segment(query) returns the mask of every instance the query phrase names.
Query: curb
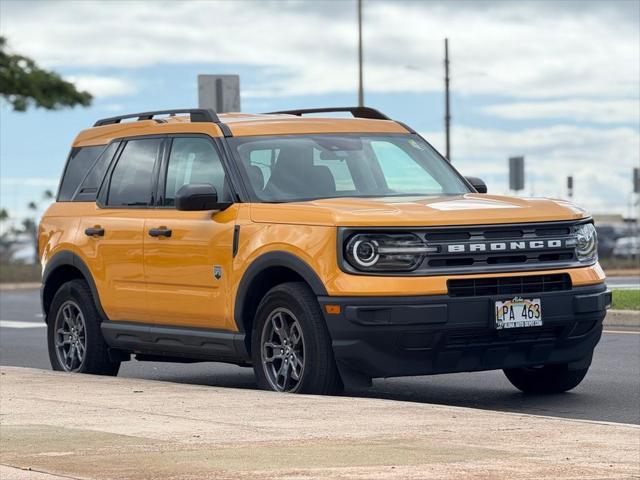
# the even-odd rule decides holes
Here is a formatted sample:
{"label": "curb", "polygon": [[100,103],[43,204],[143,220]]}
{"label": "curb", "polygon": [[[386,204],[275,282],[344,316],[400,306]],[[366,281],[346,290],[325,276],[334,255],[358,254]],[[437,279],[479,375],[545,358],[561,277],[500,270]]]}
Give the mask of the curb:
{"label": "curb", "polygon": [[640,328],[640,311],[630,310],[609,310],[606,316],[603,324],[604,326],[631,327]]}
{"label": "curb", "polygon": [[640,268],[630,268],[626,269],[616,269],[610,270],[604,269],[606,277],[610,277],[631,276],[636,276],[640,275]]}
{"label": "curb", "polygon": [[5,290],[18,290],[39,289],[41,286],[41,282],[21,282],[17,283],[0,283],[0,291]]}

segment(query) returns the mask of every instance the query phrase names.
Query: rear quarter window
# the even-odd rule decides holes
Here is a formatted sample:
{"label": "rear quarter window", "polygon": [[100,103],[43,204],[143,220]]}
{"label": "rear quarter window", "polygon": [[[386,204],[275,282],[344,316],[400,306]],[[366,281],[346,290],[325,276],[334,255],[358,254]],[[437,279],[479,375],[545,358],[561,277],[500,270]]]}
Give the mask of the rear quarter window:
{"label": "rear quarter window", "polygon": [[99,146],[93,146],[73,148],[71,152],[61,181],[57,199],[59,201],[71,201],[76,191],[85,177],[100,155],[106,149],[104,144]]}
{"label": "rear quarter window", "polygon": [[101,153],[84,178],[80,187],[76,192],[72,200],[78,202],[87,201],[92,202],[96,200],[99,189],[107,169],[121,142],[113,142]]}

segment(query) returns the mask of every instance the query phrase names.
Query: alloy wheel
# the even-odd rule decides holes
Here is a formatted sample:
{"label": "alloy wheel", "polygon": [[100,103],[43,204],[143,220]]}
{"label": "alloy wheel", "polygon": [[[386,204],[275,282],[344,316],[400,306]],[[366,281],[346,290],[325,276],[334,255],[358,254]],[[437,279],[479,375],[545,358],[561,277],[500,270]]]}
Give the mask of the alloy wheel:
{"label": "alloy wheel", "polygon": [[55,334],[54,338],[57,358],[64,370],[68,372],[75,372],[79,371],[83,364],[86,351],[86,326],[83,314],[77,303],[72,300],[67,300],[61,306],[58,311],[55,321]]}
{"label": "alloy wheel", "polygon": [[268,381],[273,390],[281,392],[295,392],[299,387],[304,373],[305,363],[305,344],[301,326],[295,315],[288,309],[279,307],[273,310],[269,315],[263,327],[261,338],[261,353],[262,365]]}

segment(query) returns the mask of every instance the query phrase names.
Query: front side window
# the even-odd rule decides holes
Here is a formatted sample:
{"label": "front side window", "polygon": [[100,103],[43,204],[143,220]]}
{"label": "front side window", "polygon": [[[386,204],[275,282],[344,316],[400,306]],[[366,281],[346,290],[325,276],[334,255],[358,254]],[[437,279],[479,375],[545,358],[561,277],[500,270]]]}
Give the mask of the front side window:
{"label": "front side window", "polygon": [[126,143],[111,176],[107,200],[107,206],[148,206],[151,202],[154,166],[160,150],[162,139],[154,138],[152,139],[145,139],[131,140]]}
{"label": "front side window", "polygon": [[425,142],[416,135],[298,135],[234,138],[229,140],[242,166],[255,200],[265,202],[280,202],[310,200],[322,198],[351,197],[442,196],[469,193],[470,189],[450,165]]}
{"label": "front side window", "polygon": [[209,184],[215,188],[220,201],[230,201],[230,194],[226,182],[225,173],[219,156],[213,144],[205,138],[197,138],[179,137],[173,139],[167,169],[165,185],[165,192],[163,204],[167,206],[174,206],[176,194],[182,186],[190,184]]}

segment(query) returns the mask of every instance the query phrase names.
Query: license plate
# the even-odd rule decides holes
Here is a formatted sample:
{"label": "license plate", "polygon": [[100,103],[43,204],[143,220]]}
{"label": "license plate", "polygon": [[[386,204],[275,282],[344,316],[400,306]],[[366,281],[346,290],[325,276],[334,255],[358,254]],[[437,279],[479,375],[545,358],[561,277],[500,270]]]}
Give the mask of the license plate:
{"label": "license plate", "polygon": [[535,299],[525,299],[521,297],[516,297],[509,300],[495,302],[495,328],[499,330],[504,329],[542,326],[543,322],[542,320],[541,301],[539,298]]}

